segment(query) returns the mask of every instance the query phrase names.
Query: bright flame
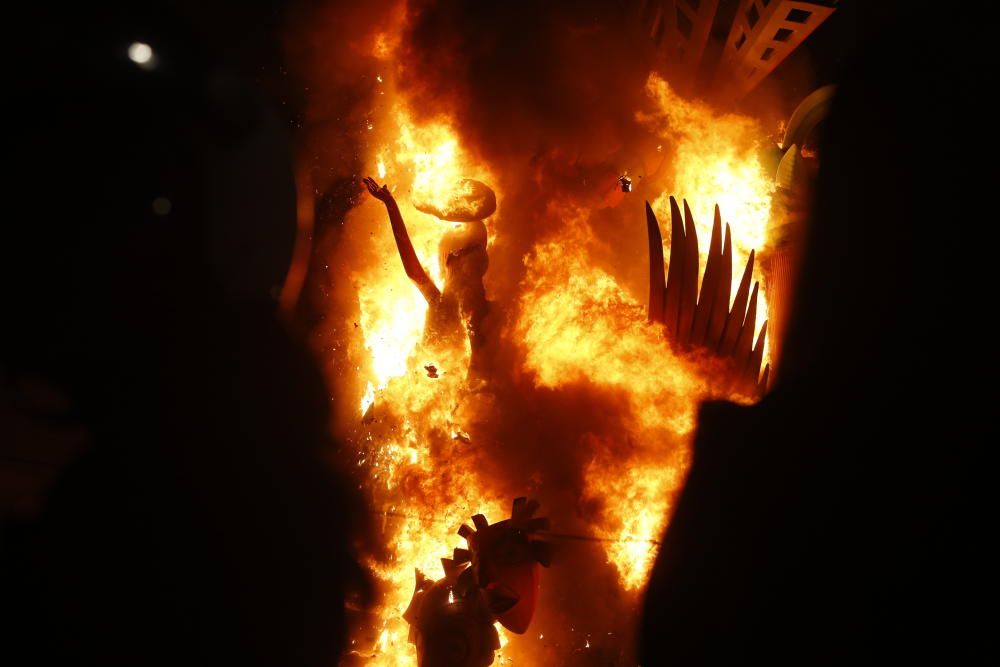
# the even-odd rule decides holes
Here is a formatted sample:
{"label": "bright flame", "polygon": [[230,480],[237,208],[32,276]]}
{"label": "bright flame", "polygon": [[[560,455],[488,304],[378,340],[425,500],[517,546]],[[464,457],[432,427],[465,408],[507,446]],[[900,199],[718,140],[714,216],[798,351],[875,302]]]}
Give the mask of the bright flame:
{"label": "bright flame", "polygon": [[[423,332],[428,307],[423,297],[404,273],[383,204],[372,199],[350,212],[346,226],[369,223],[374,231],[370,240],[378,259],[353,268],[360,313],[358,321],[368,358],[359,410],[365,416],[373,406],[376,417],[366,422],[357,465],[368,474],[366,486],[372,505],[384,514],[382,529],[389,556],[370,562],[383,594],[375,611],[379,620],[366,665],[400,667],[416,665],[415,651],[408,641],[409,627],[402,617],[414,590],[414,567],[433,579],[442,577],[440,558],[461,542],[455,530],[472,515],[481,513],[496,520],[505,515],[500,503],[483,500],[492,496],[474,474],[476,450],[470,442],[463,416],[468,407],[466,380],[470,356],[469,343],[445,344],[424,339]],[[492,175],[463,151],[448,118],[417,124],[400,99],[382,116],[368,122],[379,147],[369,161],[380,180],[386,179],[397,201],[419,260],[439,287],[443,285],[437,245],[452,225],[414,209],[413,202],[421,197],[431,200],[463,177],[492,182]],[[376,51],[385,47],[385,39],[376,40]],[[381,83],[392,93],[391,80]]]}
{"label": "bright flame", "polygon": [[375,400],[375,389],[372,383],[368,382],[364,395],[362,399],[360,412],[363,417],[366,414],[368,410],[373,404]]}
{"label": "bright flame", "polygon": [[[598,507],[595,531],[607,541],[606,556],[618,571],[622,588],[635,591],[645,586],[675,496],[687,470],[697,405],[707,396],[711,361],[675,355],[665,343],[661,327],[647,323],[645,308],[611,274],[596,267],[589,249],[595,241],[587,223],[588,212],[560,202],[559,211],[566,218],[557,237],[543,240],[525,260],[527,269],[510,334],[522,349],[525,368],[540,387],[555,388],[582,382],[622,399],[621,418],[629,443],[589,441],[587,451],[595,452],[585,471],[584,495]],[[465,383],[470,357],[468,341],[448,347],[422,340],[428,305],[403,270],[382,204],[371,199],[349,213],[345,229],[369,224],[374,258],[353,266],[366,359],[360,369],[364,390],[358,404],[362,415],[378,415],[365,423],[358,461],[372,505],[383,515],[381,524],[388,555],[369,563],[381,586],[375,629],[364,641],[372,652],[366,665],[413,666],[416,661],[402,614],[412,598],[414,567],[434,578],[441,577],[440,560],[459,541],[454,531],[473,514],[482,513],[494,520],[506,516],[505,508],[475,472],[480,449],[470,440],[469,403],[476,400]],[[657,111],[641,118],[675,150],[673,181],[653,206],[667,220],[666,192],[689,200],[706,250],[716,201],[734,234],[734,266],[739,268],[751,249],[764,247],[771,188],[756,155],[758,128],[752,121],[736,116],[718,116],[706,107],[678,98],[664,81],[653,77],[648,92],[659,102]],[[366,163],[394,192],[418,257],[436,284],[443,285],[437,245],[449,226],[413,208],[415,199],[441,206],[456,182],[467,177],[496,185],[497,180],[464,150],[448,118],[418,123],[399,99],[368,124],[374,147]],[[390,46],[383,35],[372,48],[381,57]],[[392,79],[381,82],[390,99],[395,99]]]}
{"label": "bright flame", "polygon": [[[624,587],[631,590],[644,587],[657,552],[658,539],[665,528],[671,505],[670,498],[680,489],[681,471],[686,468],[686,461],[655,463],[612,467],[616,474],[612,476],[606,475],[607,464],[601,468],[595,460],[587,470],[588,479],[594,480],[587,487],[591,494],[614,499],[615,507],[608,507],[604,514],[611,527],[604,532],[615,540],[608,543],[608,560],[618,568]],[[682,458],[685,454],[681,452],[674,457]]]}
{"label": "bright flame", "polygon": [[[534,255],[527,260],[528,276],[522,288],[522,313],[518,323],[518,333],[527,348],[527,366],[536,372],[539,385],[553,387],[585,380],[601,386],[623,391],[631,406],[633,416],[643,428],[666,427],[677,433],[687,433],[693,428],[695,407],[690,398],[704,393],[703,381],[667,349],[660,329],[646,321],[645,307],[634,300],[610,275],[594,267],[581,240],[582,228],[577,224],[575,234],[536,247]],[[671,397],[668,410],[659,401],[665,396]]]}
{"label": "bright flame", "polygon": [[[380,151],[376,160],[376,171],[381,179],[390,172],[399,180],[389,186],[395,193],[410,236],[422,264],[439,287],[443,283],[436,247],[448,226],[439,220],[414,208],[413,201],[422,199],[437,202],[460,179],[470,177],[490,182],[493,176],[481,166],[472,164],[458,145],[457,135],[447,119],[420,125],[413,122],[409,113],[399,102],[392,114],[396,130],[396,138]],[[365,346],[369,349],[377,389],[381,391],[391,378],[401,377],[408,371],[411,356],[422,336],[427,307],[426,302],[402,270],[392,236],[385,220],[378,250],[387,260],[377,265],[366,267],[357,279]],[[375,216],[384,216],[380,202],[370,201],[367,205],[376,211]]]}
{"label": "bright flame", "polygon": [[632,460],[622,460],[611,455],[593,460],[585,475],[587,495],[605,501],[600,531],[609,541],[608,558],[619,571],[625,589],[638,589],[645,583],[656,552],[654,542],[665,527],[670,497],[678,488],[686,462],[686,441],[694,426],[695,407],[707,388],[694,367],[671,353],[658,326],[647,323],[644,307],[633,299],[611,276],[594,267],[587,252],[587,233],[581,221],[568,220],[568,236],[538,246],[528,262],[516,332],[526,347],[526,367],[535,372],[538,385],[552,387],[584,381],[612,390],[625,397],[629,408],[623,416],[637,446]]}

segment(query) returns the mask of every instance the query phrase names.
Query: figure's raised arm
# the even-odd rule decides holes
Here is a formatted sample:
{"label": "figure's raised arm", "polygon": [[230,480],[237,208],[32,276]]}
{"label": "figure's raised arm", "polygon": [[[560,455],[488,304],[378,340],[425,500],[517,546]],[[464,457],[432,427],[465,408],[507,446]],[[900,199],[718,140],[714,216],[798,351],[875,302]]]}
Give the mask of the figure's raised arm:
{"label": "figure's raised arm", "polygon": [[430,278],[420,263],[408,234],[397,204],[385,184],[381,188],[373,178],[369,177],[363,180],[370,194],[377,199],[385,203],[398,251],[407,275],[417,286],[429,303],[440,297],[440,291]]}

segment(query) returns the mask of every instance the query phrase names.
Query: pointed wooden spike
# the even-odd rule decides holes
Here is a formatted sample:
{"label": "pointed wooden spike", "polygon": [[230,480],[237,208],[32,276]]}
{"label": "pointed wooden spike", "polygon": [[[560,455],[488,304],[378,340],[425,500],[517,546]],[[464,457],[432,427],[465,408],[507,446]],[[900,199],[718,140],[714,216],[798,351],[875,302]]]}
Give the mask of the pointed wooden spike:
{"label": "pointed wooden spike", "polygon": [[456,548],[453,551],[453,560],[457,563],[466,563],[471,561],[471,553],[468,549]]}
{"label": "pointed wooden spike", "polygon": [[706,347],[713,350],[718,350],[719,345],[729,309],[729,303],[732,285],[732,254],[731,231],[727,223],[724,243],[722,248],[720,261],[718,265],[718,276],[716,282],[716,292],[710,314],[705,340]]}
{"label": "pointed wooden spike", "polygon": [[697,233],[689,207],[685,199],[684,203],[685,226],[684,224],[685,238],[684,263],[680,293],[677,341],[682,345],[687,345],[690,341],[695,308],[697,300],[699,260]]}
{"label": "pointed wooden spike", "polygon": [[672,195],[669,199],[671,212],[671,242],[664,305],[664,322],[666,326],[667,335],[671,340],[676,340],[676,336],[680,301],[680,294],[683,272],[685,249],[684,227],[680,212],[675,199]]}
{"label": "pointed wooden spike", "polygon": [[466,524],[464,524],[458,529],[457,533],[462,537],[467,539],[475,533],[474,529]]}
{"label": "pointed wooden spike", "polygon": [[756,388],[759,378],[762,361],[765,349],[766,337],[768,322],[765,320],[762,326],[755,346],[750,356],[749,362],[745,374],[748,385],[752,388]]}
{"label": "pointed wooden spike", "polygon": [[750,357],[756,325],[757,304],[759,283],[755,282],[753,290],[746,313],[746,317],[737,340],[733,354],[735,367],[741,375],[743,370],[748,362]]}
{"label": "pointed wooden spike", "polygon": [[758,384],[758,395],[762,395],[767,391],[770,372],[770,364],[767,364],[764,369],[760,382]]}
{"label": "pointed wooden spike", "polygon": [[720,210],[716,204],[714,219],[705,271],[692,325],[691,344],[699,346],[705,345],[708,327],[718,290],[718,282],[722,277],[720,271],[722,259],[721,222]]}
{"label": "pointed wooden spike", "polygon": [[451,559],[447,558],[441,558],[440,561],[446,577],[452,575],[456,568],[456,564]]}
{"label": "pointed wooden spike", "polygon": [[659,224],[648,201],[645,205],[647,226],[649,267],[648,320],[662,323],[664,319],[664,302],[666,294],[666,289],[662,240]]}
{"label": "pointed wooden spike", "polygon": [[487,527],[489,524],[485,516],[481,514],[477,514],[472,517],[472,520],[477,530],[481,530]]}
{"label": "pointed wooden spike", "polygon": [[733,305],[728,314],[721,338],[718,354],[723,357],[731,356],[745,318],[752,276],[755,253],[751,251],[750,256],[746,265]]}

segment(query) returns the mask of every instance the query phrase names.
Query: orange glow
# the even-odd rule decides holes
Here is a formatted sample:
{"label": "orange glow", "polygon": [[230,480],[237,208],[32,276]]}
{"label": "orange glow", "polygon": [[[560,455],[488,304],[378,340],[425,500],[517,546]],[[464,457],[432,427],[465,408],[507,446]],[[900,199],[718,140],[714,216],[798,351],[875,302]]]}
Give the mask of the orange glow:
{"label": "orange glow", "polygon": [[[527,368],[535,373],[538,386],[558,387],[583,381],[615,392],[627,399],[628,411],[621,416],[634,446],[630,460],[597,456],[586,469],[586,495],[604,500],[599,532],[607,539],[607,559],[618,569],[623,587],[632,591],[644,587],[656,553],[656,543],[667,524],[673,497],[681,487],[690,456],[690,440],[698,404],[709,396],[705,380],[713,371],[712,359],[675,356],[664,342],[661,328],[647,323],[645,305],[627,293],[610,274],[595,268],[587,248],[594,242],[586,224],[587,210],[570,211],[561,236],[537,246],[528,261],[516,334],[525,349]],[[756,121],[742,116],[717,114],[707,106],[678,97],[664,80],[653,74],[646,89],[656,104],[656,111],[639,119],[674,147],[673,174],[653,204],[662,224],[670,219],[668,197],[687,198],[699,233],[703,270],[717,202],[725,222],[731,222],[735,271],[740,273],[751,250],[765,246],[773,187],[759,159],[759,149],[766,134]],[[761,290],[757,322],[767,319],[766,294]],[[754,277],[760,279],[758,262]]]}
{"label": "orange glow", "polygon": [[585,474],[587,495],[605,501],[599,531],[608,541],[607,558],[618,570],[625,589],[639,589],[645,584],[656,551],[654,546],[667,522],[670,497],[679,487],[686,464],[686,440],[693,428],[696,406],[707,390],[695,366],[671,353],[664,341],[661,327],[647,322],[645,308],[620,287],[613,277],[593,266],[588,257],[585,226],[571,222],[569,236],[538,246],[528,262],[528,279],[522,294],[521,313],[516,330],[526,349],[526,363],[540,386],[554,387],[583,381],[616,392],[627,400],[627,410],[621,415],[636,446],[631,461],[601,456],[590,463]]}
{"label": "orange glow", "polygon": [[[424,125],[415,125],[406,109],[400,103],[388,119],[397,133],[374,158],[371,171],[387,181],[395,195],[412,241],[422,264],[436,284],[442,285],[442,275],[437,252],[438,243],[450,224],[417,210],[412,203],[421,198],[433,201],[460,179],[470,177],[488,181],[493,178],[485,168],[472,164],[458,146],[458,139],[446,118]],[[423,297],[401,269],[389,225],[386,221],[380,225],[384,233],[376,240],[380,255],[387,259],[375,266],[365,267],[356,277],[365,345],[370,350],[377,392],[384,390],[389,380],[404,375],[422,334],[427,307]],[[386,215],[380,202],[372,200],[363,204],[368,214],[377,217]],[[457,360],[451,369],[468,367]],[[434,360],[427,358],[420,367]]]}
{"label": "orange glow", "polygon": [[[370,563],[382,593],[375,611],[380,623],[373,643],[366,647],[355,640],[355,654],[368,658],[367,665],[401,667],[417,665],[414,648],[408,642],[409,627],[402,617],[413,592],[415,567],[434,579],[443,576],[439,559],[462,542],[455,530],[472,515],[481,512],[493,521],[503,517],[510,500],[494,500],[473,473],[457,463],[475,457],[475,449],[457,434],[464,434],[465,385],[470,353],[468,341],[450,346],[422,339],[428,304],[403,271],[383,204],[370,198],[348,215],[346,225],[366,223],[375,230],[371,239],[380,260],[355,267],[352,277],[360,307],[359,323],[369,363],[362,371],[364,392],[359,401],[360,415],[372,414],[356,465],[366,473],[368,497],[384,518],[379,520],[388,554]],[[463,177],[492,181],[492,175],[464,152],[450,123],[446,117],[418,125],[400,99],[372,124],[379,146],[369,160],[369,170],[393,191],[415,249],[425,269],[439,287],[443,284],[437,249],[442,235],[454,225],[416,210],[412,203],[422,197],[429,201]],[[452,461],[441,466],[434,454],[445,447]]]}
{"label": "orange glow", "polygon": [[[446,345],[422,339],[428,304],[404,273],[382,203],[368,197],[346,215],[345,229],[361,229],[371,255],[348,258],[364,352],[351,410],[359,414],[357,470],[373,508],[386,552],[369,561],[379,585],[375,625],[355,632],[354,653],[376,667],[416,666],[415,650],[408,642],[409,627],[401,616],[412,597],[415,567],[436,579],[442,575],[439,559],[461,543],[454,531],[473,514],[484,513],[491,522],[505,517],[510,502],[478,475],[479,444],[467,436],[475,396],[466,382],[471,352],[467,341]],[[645,304],[593,261],[595,238],[589,226],[590,210],[563,200],[558,209],[563,219],[556,234],[537,243],[524,259],[526,272],[505,333],[521,353],[522,368],[539,388],[555,389],[583,383],[614,397],[626,442],[588,442],[592,457],[583,470],[583,495],[597,507],[593,530],[605,543],[605,551],[623,590],[640,591],[646,583],[676,495],[687,473],[697,405],[707,397],[712,361],[673,352],[665,342],[661,326],[647,323]],[[706,251],[716,201],[734,234],[734,266],[740,270],[750,250],[764,246],[772,190],[755,152],[763,131],[749,118],[717,115],[707,107],[678,98],[664,81],[654,76],[647,87],[658,108],[640,120],[675,148],[674,171],[653,204],[662,221],[670,220],[665,198],[671,193],[689,200]],[[443,284],[437,244],[452,225],[415,209],[415,200],[441,204],[458,180],[471,177],[497,187],[499,179],[466,148],[448,117],[418,122],[388,75],[378,81],[389,103],[367,122],[365,168],[393,191],[420,261],[439,287]],[[386,58],[393,40],[382,34],[372,48],[377,57]],[[490,220],[490,243],[503,227]]]}

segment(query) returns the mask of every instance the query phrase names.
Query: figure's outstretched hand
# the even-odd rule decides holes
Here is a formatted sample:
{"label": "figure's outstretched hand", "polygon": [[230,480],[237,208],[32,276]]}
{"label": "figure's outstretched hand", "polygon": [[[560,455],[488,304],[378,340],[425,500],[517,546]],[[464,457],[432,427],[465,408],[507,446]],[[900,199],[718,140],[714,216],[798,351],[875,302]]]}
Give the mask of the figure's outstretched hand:
{"label": "figure's outstretched hand", "polygon": [[370,177],[362,179],[367,188],[369,193],[374,197],[386,203],[393,201],[393,198],[386,185],[380,187],[374,179]]}

